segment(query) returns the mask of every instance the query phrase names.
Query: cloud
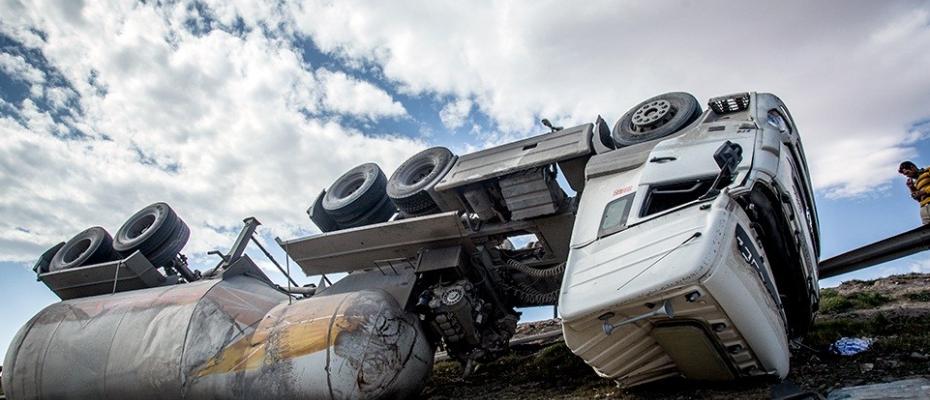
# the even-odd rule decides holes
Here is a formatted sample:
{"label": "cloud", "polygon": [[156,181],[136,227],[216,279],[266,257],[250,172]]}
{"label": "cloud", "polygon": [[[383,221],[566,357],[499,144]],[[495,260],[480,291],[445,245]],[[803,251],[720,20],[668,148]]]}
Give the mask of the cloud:
{"label": "cloud", "polygon": [[[203,2],[142,3],[66,2],[1,2],[0,32],[17,43],[0,50],[0,73],[30,84],[27,99],[0,103],[0,166],[5,189],[0,198],[0,260],[25,260],[35,256],[35,248],[51,244],[95,223],[113,230],[134,210],[158,200],[171,202],[193,229],[191,252],[228,244],[243,216],[256,215],[271,233],[284,236],[313,230],[303,211],[315,195],[346,169],[372,159],[388,172],[427,143],[398,134],[392,124],[416,118],[436,119],[450,130],[468,127],[472,135],[455,137],[468,150],[545,131],[537,122],[543,116],[561,125],[592,121],[599,113],[611,122],[642,99],[667,91],[689,91],[701,99],[749,89],[776,93],[787,103],[800,127],[817,190],[831,197],[861,196],[888,188],[901,158],[925,161],[916,146],[923,143],[930,106],[930,19],[926,3],[763,3],[587,3],[584,8],[556,2],[417,3],[211,1]],[[335,63],[311,63],[299,43],[308,40]],[[428,116],[391,95],[427,103]],[[436,130],[418,119],[411,124]],[[362,118],[363,131],[351,124]]]}
{"label": "cloud", "polygon": [[23,57],[0,52],[0,70],[11,76],[32,84],[41,84],[45,82],[45,76],[43,72],[29,64]]}
{"label": "cloud", "polygon": [[439,116],[444,126],[451,130],[454,130],[464,125],[471,110],[474,104],[468,99],[461,99],[447,103],[440,111]]}
{"label": "cloud", "polygon": [[321,82],[325,96],[324,105],[331,110],[341,113],[350,114],[375,119],[386,116],[397,117],[406,115],[406,111],[402,104],[393,100],[389,94],[370,83],[351,78],[342,72],[335,72],[324,69],[317,70],[317,75]]}
{"label": "cloud", "polygon": [[925,258],[912,261],[907,264],[907,271],[914,273],[930,273],[930,259]]}
{"label": "cloud", "polygon": [[538,2],[530,6],[502,2],[462,5],[452,3],[378,4],[346,2],[314,2],[291,7],[296,31],[309,35],[326,52],[379,64],[385,76],[408,93],[430,93],[473,99],[478,110],[488,115],[498,128],[498,135],[485,138],[489,143],[540,132],[537,116],[573,123],[590,122],[598,113],[613,121],[640,100],[667,91],[688,90],[704,100],[717,95],[747,90],[770,91],[785,99],[802,130],[816,187],[833,197],[858,196],[886,186],[891,181],[897,160],[917,154],[912,143],[905,146],[910,125],[930,115],[930,29],[926,2],[876,3],[872,2],[822,3],[795,2],[763,3],[701,3],[685,1],[656,4],[593,2],[582,7],[556,2]]}
{"label": "cloud", "polygon": [[[39,30],[45,39],[32,41],[48,64],[34,67],[41,71],[56,70],[67,85],[42,85],[47,103],[34,94],[0,114],[0,183],[5,188],[0,198],[0,261],[29,261],[47,247],[93,225],[102,225],[112,233],[137,209],[159,200],[171,204],[192,229],[191,241],[184,252],[194,255],[231,244],[243,217],[254,215],[265,224],[265,237],[286,237],[316,230],[303,212],[317,193],[345,170],[368,160],[377,162],[388,172],[426,145],[386,130],[363,132],[343,125],[329,113],[359,115],[369,118],[403,115],[402,106],[372,84],[309,65],[292,43],[262,29],[191,31],[186,23],[193,11],[183,2],[162,8],[147,4],[122,5],[95,3],[65,5],[37,3],[24,7],[3,3],[0,14],[16,16],[0,26],[8,37]],[[82,112],[66,116],[61,108],[72,109],[68,101],[75,101]]]}

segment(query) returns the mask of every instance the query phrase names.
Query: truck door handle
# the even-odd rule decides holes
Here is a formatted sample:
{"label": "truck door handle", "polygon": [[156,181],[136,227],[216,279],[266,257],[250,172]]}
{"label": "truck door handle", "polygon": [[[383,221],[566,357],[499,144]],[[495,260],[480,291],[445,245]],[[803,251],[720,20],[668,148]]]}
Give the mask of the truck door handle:
{"label": "truck door handle", "polygon": [[672,156],[664,156],[660,157],[654,157],[648,161],[658,163],[663,163],[677,160],[677,158]]}

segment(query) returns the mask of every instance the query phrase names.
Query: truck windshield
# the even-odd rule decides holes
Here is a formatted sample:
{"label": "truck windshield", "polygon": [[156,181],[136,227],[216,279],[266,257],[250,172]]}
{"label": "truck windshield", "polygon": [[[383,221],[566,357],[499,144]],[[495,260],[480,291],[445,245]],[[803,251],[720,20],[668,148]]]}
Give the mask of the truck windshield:
{"label": "truck windshield", "polygon": [[626,228],[626,224],[633,200],[634,194],[630,194],[611,201],[606,206],[599,226],[598,239],[620,231]]}

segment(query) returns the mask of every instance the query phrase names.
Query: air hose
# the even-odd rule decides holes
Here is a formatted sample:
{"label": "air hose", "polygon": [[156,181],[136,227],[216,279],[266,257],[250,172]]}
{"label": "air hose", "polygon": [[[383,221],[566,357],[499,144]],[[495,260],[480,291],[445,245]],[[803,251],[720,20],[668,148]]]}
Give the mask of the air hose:
{"label": "air hose", "polygon": [[558,299],[560,282],[565,269],[565,262],[552,267],[541,269],[532,268],[514,259],[509,259],[501,268],[520,272],[536,280],[555,281],[550,283],[556,288],[547,292],[543,292],[529,284],[522,281],[515,280],[511,283],[502,282],[504,287],[509,293],[513,297],[527,305],[548,305],[555,304]]}
{"label": "air hose", "polygon": [[556,278],[561,279],[563,273],[564,273],[566,264],[562,263],[552,267],[540,269],[530,267],[519,261],[510,258],[501,268],[513,270],[521,272],[531,277],[538,279],[547,279]]}

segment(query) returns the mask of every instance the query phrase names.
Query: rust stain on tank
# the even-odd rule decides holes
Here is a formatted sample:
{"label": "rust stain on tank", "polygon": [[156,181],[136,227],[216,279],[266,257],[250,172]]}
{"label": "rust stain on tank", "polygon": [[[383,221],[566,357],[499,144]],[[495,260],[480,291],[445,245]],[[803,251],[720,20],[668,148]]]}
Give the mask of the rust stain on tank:
{"label": "rust stain on tank", "polygon": [[[335,344],[340,334],[357,330],[364,321],[360,318],[341,314],[332,315],[333,308],[322,316],[319,307],[296,307],[288,309],[286,306],[283,310],[284,316],[276,315],[283,313],[272,311],[252,333],[243,337],[227,346],[217,355],[208,360],[203,367],[197,369],[192,375],[197,377],[258,369],[270,358],[281,360],[291,359],[327,349]],[[333,319],[331,335],[328,335],[330,324]]]}

